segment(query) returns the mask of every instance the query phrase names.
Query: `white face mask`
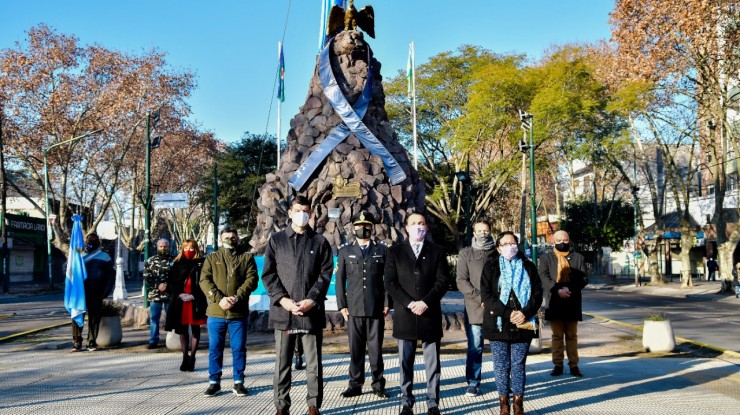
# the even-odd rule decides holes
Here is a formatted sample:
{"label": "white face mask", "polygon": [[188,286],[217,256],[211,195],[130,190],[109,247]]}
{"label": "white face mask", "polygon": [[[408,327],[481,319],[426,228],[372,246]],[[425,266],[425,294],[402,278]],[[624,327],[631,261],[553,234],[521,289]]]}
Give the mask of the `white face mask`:
{"label": "white face mask", "polygon": [[309,220],[309,216],[307,212],[294,212],[291,217],[293,224],[294,224],[299,227],[303,227],[307,225]]}
{"label": "white face mask", "polygon": [[508,245],[501,247],[500,251],[502,256],[508,260],[512,259],[517,255],[518,251],[518,246],[516,245]]}
{"label": "white face mask", "polygon": [[408,236],[411,240],[417,242],[424,240],[427,232],[426,226],[420,225],[411,225],[407,227]]}

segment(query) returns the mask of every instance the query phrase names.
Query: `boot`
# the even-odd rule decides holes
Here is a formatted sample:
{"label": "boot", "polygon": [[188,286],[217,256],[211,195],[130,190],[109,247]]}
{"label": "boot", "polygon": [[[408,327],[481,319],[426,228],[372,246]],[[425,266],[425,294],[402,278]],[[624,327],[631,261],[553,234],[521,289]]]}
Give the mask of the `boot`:
{"label": "boot", "polygon": [[188,371],[190,360],[189,356],[186,354],[184,354],[183,357],[182,363],[180,367],[180,371],[184,371],[182,372]]}
{"label": "boot", "polygon": [[523,395],[515,395],[517,394],[513,395],[513,405],[514,415],[524,415],[523,404]]}
{"label": "boot", "polygon": [[507,395],[499,397],[500,409],[500,415],[510,415],[510,405],[508,393]]}
{"label": "boot", "polygon": [[195,354],[192,354],[189,359],[188,371],[191,372],[193,372],[195,368],[196,359]]}

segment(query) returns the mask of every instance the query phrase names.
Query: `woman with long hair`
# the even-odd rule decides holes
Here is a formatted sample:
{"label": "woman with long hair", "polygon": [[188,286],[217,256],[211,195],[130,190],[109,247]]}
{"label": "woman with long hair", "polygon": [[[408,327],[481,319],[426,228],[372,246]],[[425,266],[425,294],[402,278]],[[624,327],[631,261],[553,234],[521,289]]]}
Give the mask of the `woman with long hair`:
{"label": "woman with long hair", "polygon": [[519,251],[517,238],[510,230],[499,234],[496,240],[496,245],[499,255],[490,259],[485,265],[481,278],[481,295],[484,305],[483,334],[490,342],[493,355],[495,379],[499,396],[501,415],[510,415],[509,391],[512,390],[514,415],[524,415],[523,404],[526,376],[525,372],[526,358],[532,339],[538,336],[535,318],[542,303],[542,287],[536,266]]}
{"label": "woman with long hair", "polygon": [[174,260],[169,276],[168,285],[172,291],[172,299],[167,315],[165,329],[179,334],[183,357],[182,363],[180,367],[181,371],[194,371],[197,350],[199,345],[201,334],[201,325],[206,324],[206,314],[207,300],[199,285],[200,273],[204,261],[196,241],[192,239],[188,239],[183,242],[180,252]]}

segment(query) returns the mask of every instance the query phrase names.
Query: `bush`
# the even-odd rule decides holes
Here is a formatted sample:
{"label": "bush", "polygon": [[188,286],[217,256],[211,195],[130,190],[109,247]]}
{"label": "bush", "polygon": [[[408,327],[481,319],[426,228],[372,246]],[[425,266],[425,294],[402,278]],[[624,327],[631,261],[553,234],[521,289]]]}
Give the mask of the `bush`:
{"label": "bush", "polygon": [[666,321],[668,320],[663,313],[655,313],[647,316],[644,320],[647,321]]}

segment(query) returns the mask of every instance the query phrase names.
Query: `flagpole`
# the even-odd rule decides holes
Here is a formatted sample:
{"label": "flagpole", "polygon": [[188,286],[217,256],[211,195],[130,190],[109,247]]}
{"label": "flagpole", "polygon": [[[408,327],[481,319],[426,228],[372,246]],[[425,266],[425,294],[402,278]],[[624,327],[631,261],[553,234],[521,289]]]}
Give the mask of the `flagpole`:
{"label": "flagpole", "polygon": [[[278,98],[277,107],[277,140],[276,138],[277,146],[277,167],[276,171],[280,169],[281,155],[281,104],[282,100]],[[282,51],[282,43],[283,42],[279,41],[278,46],[278,56],[280,60],[280,55]]]}
{"label": "flagpole", "polygon": [[327,16],[327,8],[328,0],[321,0],[321,16],[319,33],[318,48],[319,54],[323,48],[323,43],[326,36],[325,31]]}
{"label": "flagpole", "polygon": [[412,115],[413,137],[414,165],[415,170],[418,170],[418,158],[417,135],[416,108],[416,104],[415,71],[415,67],[414,44],[413,40],[410,44],[411,63],[412,77],[411,81],[412,83]]}

